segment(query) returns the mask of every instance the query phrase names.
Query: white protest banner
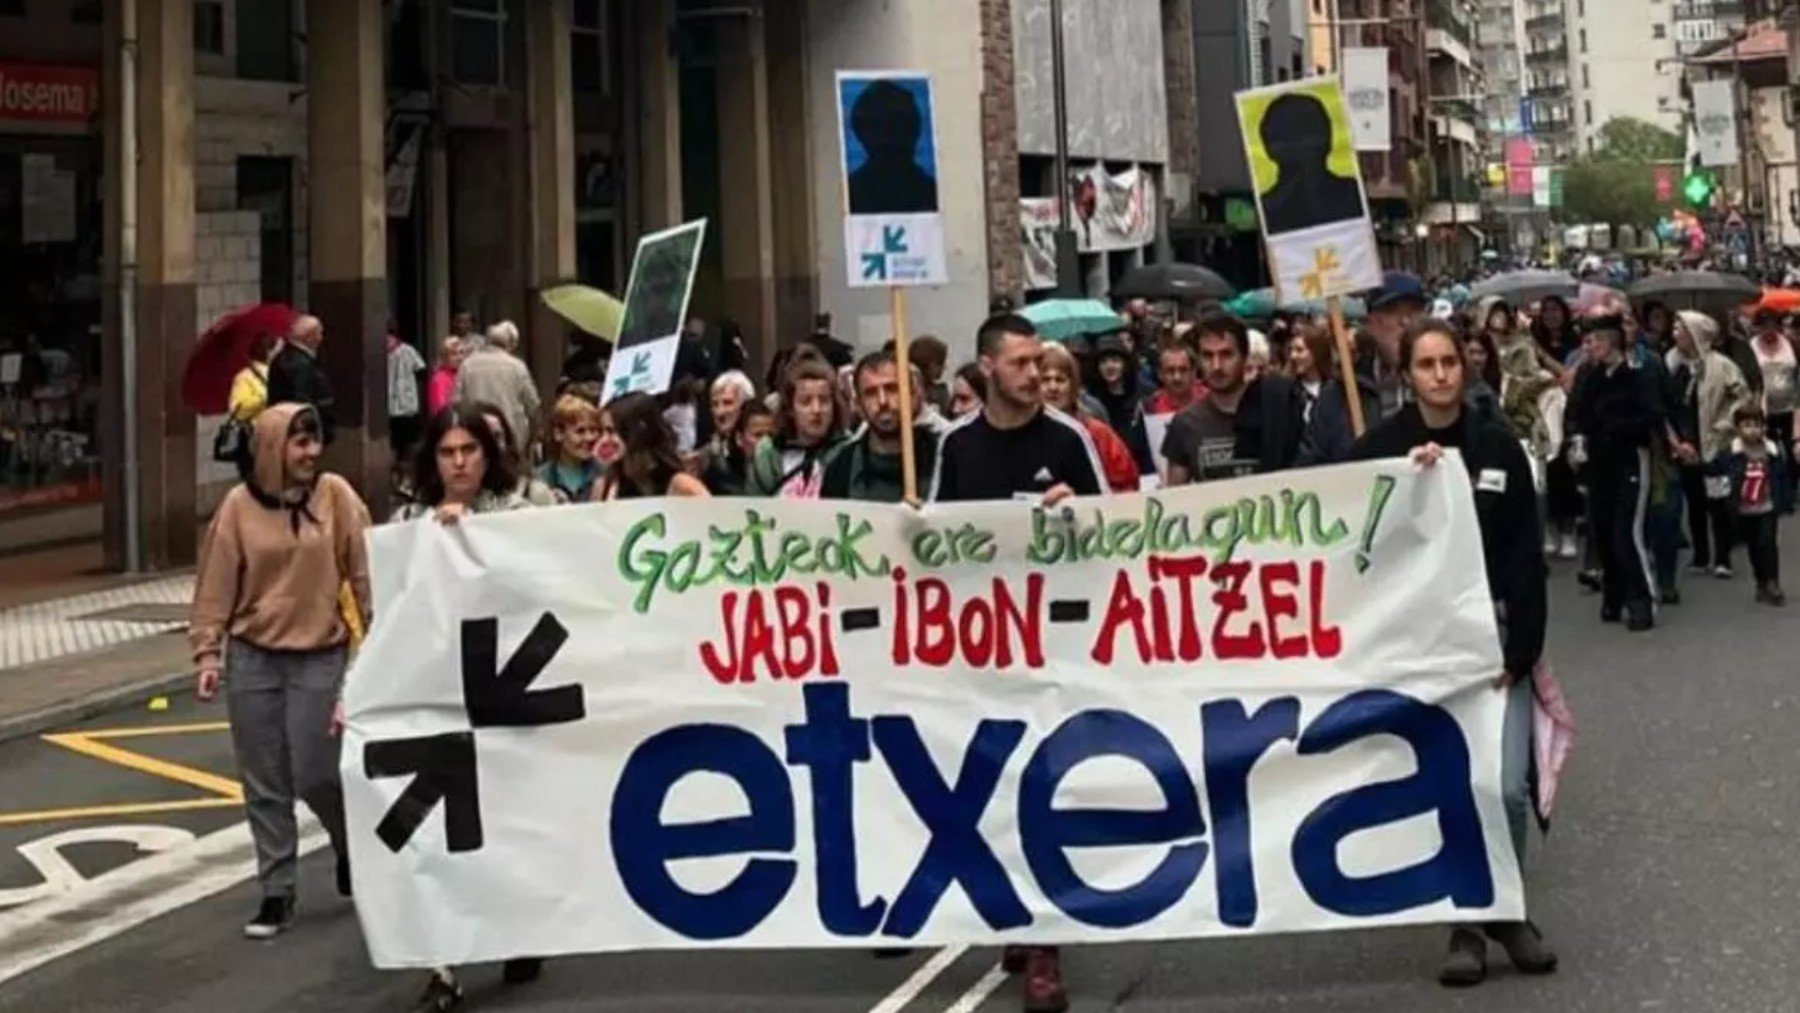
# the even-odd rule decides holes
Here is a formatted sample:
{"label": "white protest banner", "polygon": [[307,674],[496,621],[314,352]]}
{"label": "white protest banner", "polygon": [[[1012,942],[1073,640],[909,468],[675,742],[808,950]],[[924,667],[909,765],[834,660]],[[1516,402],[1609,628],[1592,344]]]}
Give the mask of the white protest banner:
{"label": "white protest banner", "polygon": [[394,968],[626,949],[1112,941],[1521,919],[1524,903],[1500,794],[1501,662],[1468,476],[1455,456],[1430,472],[1396,460],[1089,500],[1046,511],[1010,502],[927,507],[737,499],[637,501],[388,526],[372,533],[377,619],[348,679],[343,768],[357,906],[375,964]]}
{"label": "white protest banner", "polygon": [[1275,287],[1281,303],[1325,299],[1379,287],[1383,281],[1382,267],[1368,212],[1349,116],[1340,83],[1336,77],[1320,77],[1238,92],[1235,97]]}
{"label": "white protest banner", "polygon": [[1737,117],[1733,83],[1729,78],[1692,82],[1693,122],[1700,164],[1709,168],[1736,165],[1739,161]]}
{"label": "white protest banner", "polygon": [[945,283],[947,273],[931,80],[927,74],[904,71],[838,71],[836,78],[843,173],[847,284],[851,287],[902,287]]}
{"label": "white protest banner", "polygon": [[695,276],[704,241],[707,219],[701,219],[641,237],[637,245],[620,322],[620,333],[614,345],[604,385],[607,400],[632,392],[660,394],[670,386]]}
{"label": "white protest banner", "polygon": [[1385,152],[1391,148],[1391,105],[1389,71],[1389,50],[1384,47],[1343,47],[1341,72],[1345,100],[1349,113],[1354,145],[1357,151]]}
{"label": "white protest banner", "polygon": [[1021,198],[1019,202],[1022,232],[1022,254],[1024,266],[1024,286],[1029,292],[1056,288],[1056,232],[1061,220],[1060,206],[1056,197],[1044,198]]}

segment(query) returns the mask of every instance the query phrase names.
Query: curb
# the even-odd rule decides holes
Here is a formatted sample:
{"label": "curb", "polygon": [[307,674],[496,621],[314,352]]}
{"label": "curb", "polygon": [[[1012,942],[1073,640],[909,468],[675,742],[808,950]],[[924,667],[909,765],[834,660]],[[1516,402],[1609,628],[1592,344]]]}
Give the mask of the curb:
{"label": "curb", "polygon": [[100,690],[18,715],[0,717],[0,743],[36,735],[63,725],[82,721],[113,710],[142,703],[153,697],[175,692],[192,685],[193,673],[184,671],[141,678],[122,685]]}

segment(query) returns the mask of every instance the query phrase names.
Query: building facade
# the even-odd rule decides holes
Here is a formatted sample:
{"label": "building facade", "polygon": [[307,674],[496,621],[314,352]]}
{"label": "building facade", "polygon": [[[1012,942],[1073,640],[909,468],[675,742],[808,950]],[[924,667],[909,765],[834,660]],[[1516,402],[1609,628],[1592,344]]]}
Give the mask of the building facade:
{"label": "building facade", "polygon": [[[1600,132],[1612,118],[1631,117],[1672,130],[1681,130],[1683,110],[1679,88],[1681,76],[1672,22],[1672,5],[1658,0],[1569,0],[1565,12],[1566,31],[1556,40],[1568,48],[1567,69],[1572,92],[1574,145],[1579,153],[1591,153],[1600,146]],[[1552,45],[1551,35],[1540,36],[1546,46]],[[1546,73],[1556,61],[1544,61]]]}
{"label": "building facade", "polygon": [[1476,263],[1484,242],[1481,201],[1483,136],[1486,127],[1480,106],[1487,86],[1476,57],[1478,10],[1469,0],[1434,0],[1426,6],[1427,91],[1425,101],[1430,184],[1429,200],[1420,217],[1424,227],[1424,269],[1434,271],[1459,271]]}
{"label": "building facade", "polygon": [[[950,283],[912,292],[912,330],[938,333],[963,357],[992,298],[1046,295],[1032,228],[1057,201],[1048,0],[115,0],[23,0],[0,9],[0,361],[0,551],[102,535],[112,567],[156,569],[192,562],[199,523],[233,477],[208,459],[216,419],[196,418],[179,397],[180,376],[197,334],[229,309],[274,300],[320,316],[327,334],[322,360],[339,395],[338,436],[326,463],[355,482],[382,515],[388,486],[385,343],[390,332],[432,355],[455,310],[521,325],[526,360],[545,388],[556,378],[571,334],[539,301],[541,289],[575,280],[622,292],[638,236],[700,217],[711,222],[691,306],[710,321],[737,321],[759,360],[808,332],[817,311],[833,314],[840,337],[871,350],[890,337],[886,292],[849,287],[843,261],[843,169],[834,81],[837,69],[920,69],[932,75]],[[1069,54],[1069,139],[1084,292],[1103,297],[1122,272],[1157,255],[1171,214],[1190,215],[1198,155],[1192,0],[1065,0],[1062,30]]]}

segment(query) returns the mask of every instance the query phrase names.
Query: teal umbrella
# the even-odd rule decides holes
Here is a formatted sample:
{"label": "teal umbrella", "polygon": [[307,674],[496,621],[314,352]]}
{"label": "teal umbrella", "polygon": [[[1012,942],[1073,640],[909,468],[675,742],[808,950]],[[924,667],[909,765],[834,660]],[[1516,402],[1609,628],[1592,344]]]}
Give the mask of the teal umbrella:
{"label": "teal umbrella", "polygon": [[[1272,288],[1264,288],[1241,293],[1223,304],[1226,310],[1240,317],[1263,320],[1270,318],[1278,309],[1311,316],[1324,316],[1328,311],[1327,304],[1324,300],[1310,301],[1296,301],[1278,305]],[[1366,307],[1362,300],[1352,297],[1342,299],[1342,309],[1347,320],[1359,320],[1366,317]]]}
{"label": "teal umbrella", "polygon": [[1052,299],[1026,306],[1020,311],[1021,315],[1033,323],[1043,337],[1064,341],[1089,335],[1104,334],[1118,330],[1124,326],[1120,315],[1105,303],[1094,299]]}

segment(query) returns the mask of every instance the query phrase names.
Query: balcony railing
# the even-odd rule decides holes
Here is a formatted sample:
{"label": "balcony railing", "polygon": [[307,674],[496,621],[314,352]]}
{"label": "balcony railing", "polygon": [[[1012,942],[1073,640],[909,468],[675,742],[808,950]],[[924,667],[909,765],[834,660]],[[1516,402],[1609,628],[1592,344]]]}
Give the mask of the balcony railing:
{"label": "balcony railing", "polygon": [[1426,22],[1428,28],[1441,30],[1466,47],[1474,45],[1473,38],[1467,18],[1457,4],[1446,0],[1429,0]]}
{"label": "balcony railing", "polygon": [[1560,29],[1564,22],[1564,17],[1560,11],[1542,14],[1528,18],[1525,22],[1525,28],[1528,33],[1548,32]]}
{"label": "balcony railing", "polygon": [[1743,18],[1746,13],[1746,4],[1738,0],[1718,0],[1711,2],[1704,0],[1697,0],[1698,2],[1678,3],[1673,6],[1673,18],[1678,21],[1691,20],[1711,20],[1725,18]]}
{"label": "balcony railing", "polygon": [[1526,63],[1566,62],[1568,57],[1568,48],[1566,43],[1559,43],[1552,46],[1528,49],[1525,55]]}
{"label": "balcony railing", "polygon": [[1533,82],[1529,87],[1527,92],[1528,96],[1534,99],[1548,99],[1562,96],[1568,94],[1569,86],[1567,80],[1550,80],[1552,81]]}

